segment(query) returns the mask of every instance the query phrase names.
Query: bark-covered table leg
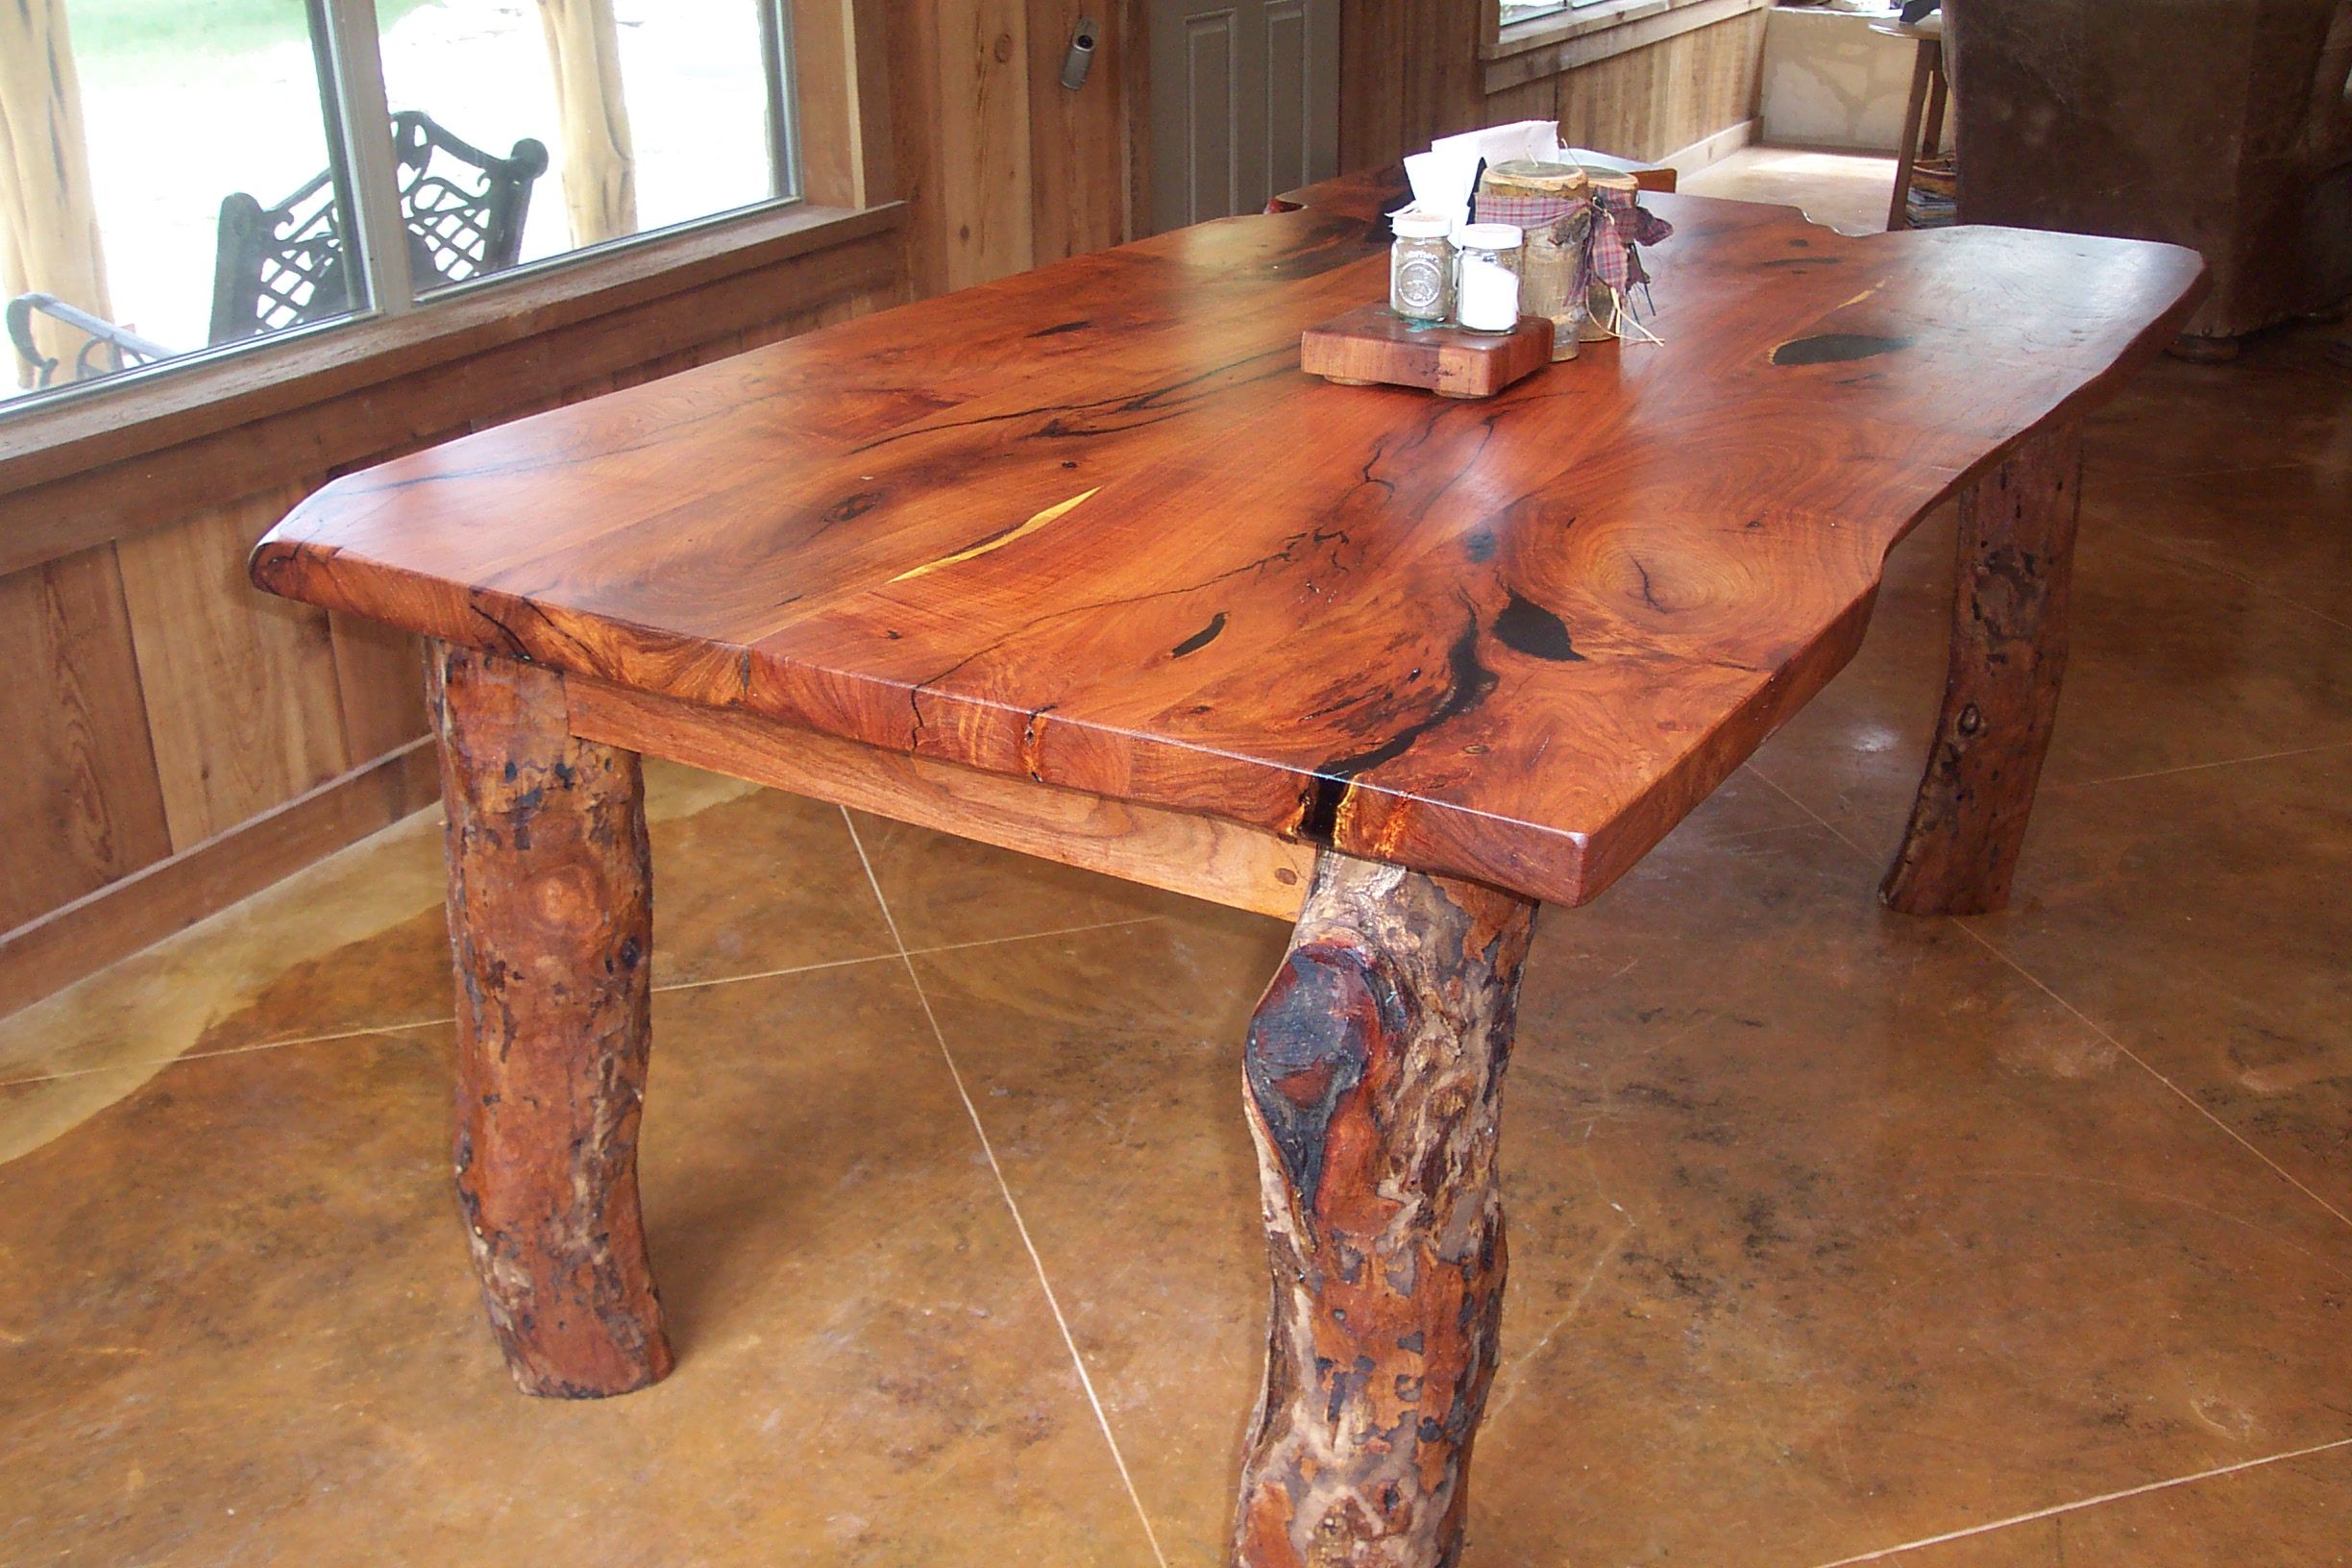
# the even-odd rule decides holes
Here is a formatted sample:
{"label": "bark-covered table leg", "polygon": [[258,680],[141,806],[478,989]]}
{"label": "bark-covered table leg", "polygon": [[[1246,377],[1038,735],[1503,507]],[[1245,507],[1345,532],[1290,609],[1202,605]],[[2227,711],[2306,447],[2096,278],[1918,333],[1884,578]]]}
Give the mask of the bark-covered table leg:
{"label": "bark-covered table leg", "polygon": [[1499,1100],[1534,904],[1484,886],[1432,877],[1327,851],[1319,861],[1286,957],[1253,1016],[1245,1060],[1245,1098],[1258,1150],[1274,1286],[1266,1382],[1242,1468],[1234,1557],[1247,1568],[1426,1568],[1457,1561],[1464,1531],[1468,1459],[1494,1369],[1506,1258],[1496,1162]]}
{"label": "bark-covered table leg", "polygon": [[673,1365],[647,1256],[636,1178],[636,1146],[649,1045],[650,880],[639,756],[571,736],[562,675],[511,658],[431,644],[428,676],[442,745],[450,880],[449,910],[456,974],[458,1059],[454,1164],[457,1191],[491,1323],[517,1384],[527,1393],[576,1398],[624,1393],[658,1382]]}
{"label": "bark-covered table leg", "polygon": [[1911,915],[1963,915],[1996,911],[2006,905],[2059,696],[2067,650],[2068,605],[2082,462],[2079,427],[2068,422],[2034,433],[1961,497],[1955,605],[1947,688],[1935,741],[1901,847],[1880,889],[1887,906]]}

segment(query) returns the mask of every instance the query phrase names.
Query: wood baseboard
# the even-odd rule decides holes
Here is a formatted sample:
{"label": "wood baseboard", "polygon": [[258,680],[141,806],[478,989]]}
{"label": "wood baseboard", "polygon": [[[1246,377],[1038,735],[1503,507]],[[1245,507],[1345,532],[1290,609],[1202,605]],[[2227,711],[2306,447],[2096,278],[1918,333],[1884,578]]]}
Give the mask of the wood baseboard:
{"label": "wood baseboard", "polygon": [[1674,168],[1679,177],[1687,177],[1759,140],[1760,119],[1751,117],[1702,138],[1654,160],[1657,165]]}
{"label": "wood baseboard", "polygon": [[352,843],[434,802],[439,795],[437,753],[430,737],[421,737],[289,801],[0,936],[0,1017],[4,1017],[185,928]]}

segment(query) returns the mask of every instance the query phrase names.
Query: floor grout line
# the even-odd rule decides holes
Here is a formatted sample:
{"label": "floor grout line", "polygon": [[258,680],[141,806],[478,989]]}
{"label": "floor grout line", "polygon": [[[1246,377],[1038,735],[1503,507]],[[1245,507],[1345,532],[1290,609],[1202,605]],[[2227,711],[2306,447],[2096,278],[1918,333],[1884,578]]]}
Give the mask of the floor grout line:
{"label": "floor grout line", "polygon": [[656,994],[710,988],[745,982],[788,977],[821,970],[877,963],[889,963],[905,956],[922,956],[1123,927],[1164,919],[1162,916],[1143,916],[914,948],[897,947],[894,951],[779,968],[771,969],[653,986]]}
{"label": "floor grout line", "polygon": [[1758,778],[1810,819],[1812,822],[1825,830],[1856,854],[1869,859],[1869,851],[1791,792],[1756,767],[1752,757],[1744,766]]}
{"label": "floor grout line", "polygon": [[[454,1023],[453,1015],[372,1023],[330,1032],[257,1041],[208,1050],[192,1050],[167,1056],[138,1058],[93,1066],[68,1068],[20,1076],[0,1076],[0,1088],[18,1087],[160,1065],[218,1058],[265,1050],[338,1042],[370,1036],[399,1034]],[[651,991],[658,995],[791,976],[869,964],[888,964],[906,956],[924,956],[1162,921],[1165,917],[1152,915],[866,955],[654,986]]]}
{"label": "floor grout line", "polygon": [[1847,1568],[2013,1527],[2283,1462],[2352,1447],[2352,1436],[2061,1504],[1818,1564],[1816,1568]]}
{"label": "floor grout line", "polygon": [[2314,746],[2183,765],[2124,774],[2042,785],[2041,789],[2047,792],[2062,792],[2169,776],[2181,773],[2312,755],[2352,747],[2352,739]]}
{"label": "floor grout line", "polygon": [[2309,460],[2291,460],[2280,462],[2234,465],[2179,471],[2094,474],[2088,477],[2087,490],[2094,484],[2101,494],[2110,490],[2167,484],[2188,478],[2233,477],[2253,474],[2309,470],[2316,466]]}
{"label": "floor grout line", "polygon": [[454,1021],[450,1016],[378,1024],[285,1040],[252,1041],[237,1045],[155,1057],[144,1056],[99,1066],[63,1068],[44,1073],[16,1077],[0,1077],[0,1088],[24,1087],[107,1073],[170,1066],[182,1062],[211,1060],[281,1048],[339,1042],[371,1036],[398,1034]]}
{"label": "floor grout line", "polygon": [[1075,1339],[973,1099],[949,1046],[911,952],[907,949],[851,816],[844,808],[843,817],[869,882],[935,1040],[1034,1271],[1073,1366],[1159,1568],[1168,1568],[1167,1560]]}
{"label": "floor grout line", "polygon": [[1985,948],[2156,1081],[2272,1170],[2280,1178],[2345,1225],[2352,1226],[2352,1217],[2307,1186],[2195,1097],[2124,1043],[1962,918],[1953,922]]}
{"label": "floor grout line", "polygon": [[[2193,543],[2154,534],[2127,523],[2107,518],[2110,525],[2172,565],[2219,572],[2259,597],[2269,599],[2339,628],[2352,629],[2352,624],[2264,582]],[[2292,464],[2282,467],[2300,470],[2310,465]],[[2222,472],[2229,473],[2275,471],[2267,469]]]}
{"label": "floor grout line", "polygon": [[[2095,1034],[2272,1171],[2278,1177],[2340,1222],[2352,1227],[2352,1217],[2300,1180],[2174,1081],[2136,1052],[1963,918],[1949,918],[1952,923]],[[1866,860],[1869,853],[1802,801],[1759,771],[1756,774]]]}

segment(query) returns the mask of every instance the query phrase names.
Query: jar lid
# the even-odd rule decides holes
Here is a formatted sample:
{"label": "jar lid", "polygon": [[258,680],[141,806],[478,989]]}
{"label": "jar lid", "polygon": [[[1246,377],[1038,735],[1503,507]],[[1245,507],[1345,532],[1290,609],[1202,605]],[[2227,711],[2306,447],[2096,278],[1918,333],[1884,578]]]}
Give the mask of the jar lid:
{"label": "jar lid", "polygon": [[1523,233],[1518,227],[1501,223],[1479,223],[1466,226],[1459,231],[1458,242],[1461,247],[1494,251],[1516,250],[1523,244]]}
{"label": "jar lid", "polygon": [[1525,159],[1489,164],[1481,181],[1482,192],[1534,192],[1569,196],[1582,193],[1589,182],[1588,171],[1581,165]]}
{"label": "jar lid", "polygon": [[1412,208],[1391,216],[1393,232],[1398,237],[1418,239],[1440,238],[1447,235],[1452,227],[1449,219],[1444,215]]}

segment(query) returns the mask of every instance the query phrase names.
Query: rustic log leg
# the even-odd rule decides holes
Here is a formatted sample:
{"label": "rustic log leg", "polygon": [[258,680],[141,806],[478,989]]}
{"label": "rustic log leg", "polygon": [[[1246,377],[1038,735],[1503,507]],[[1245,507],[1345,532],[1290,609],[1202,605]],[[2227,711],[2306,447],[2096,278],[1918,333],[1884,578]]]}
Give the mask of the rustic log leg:
{"label": "rustic log leg", "polygon": [[649,1045],[650,866],[638,755],[572,737],[561,675],[514,659],[432,644],[428,679],[442,744],[458,1042],[454,1163],[457,1192],[490,1320],[517,1384],[528,1394],[576,1398],[625,1393],[658,1382],[674,1365],[645,1247],[636,1173],[636,1146]]}
{"label": "rustic log leg", "polygon": [[2067,615],[2082,462],[2079,429],[2070,423],[2035,433],[1961,497],[1954,618],[1947,689],[1936,736],[1903,844],[1880,889],[1886,905],[1904,914],[1940,915],[1984,914],[2005,907],[2056,708],[2067,651]]}
{"label": "rustic log leg", "polygon": [[1246,1568],[1430,1568],[1457,1561],[1463,1538],[1469,1457],[1494,1369],[1506,1260],[1496,1160],[1500,1090],[1535,905],[1509,894],[1327,852],[1320,858],[1285,963],[1255,1011],[1245,1057],[1245,1097],[1259,1158],[1274,1289],[1265,1384],[1242,1470],[1233,1558]]}

